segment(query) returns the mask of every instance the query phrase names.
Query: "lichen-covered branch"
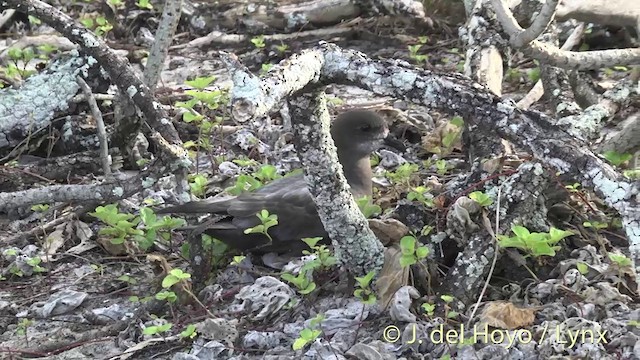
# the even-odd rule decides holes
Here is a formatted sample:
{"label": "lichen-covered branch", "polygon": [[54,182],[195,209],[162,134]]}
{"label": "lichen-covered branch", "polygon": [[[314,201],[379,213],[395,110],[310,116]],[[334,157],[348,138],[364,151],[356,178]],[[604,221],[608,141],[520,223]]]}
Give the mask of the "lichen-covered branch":
{"label": "lichen-covered branch", "polygon": [[579,139],[590,140],[594,140],[601,136],[601,131],[605,125],[605,121],[613,116],[622,107],[628,104],[635,88],[640,90],[640,87],[628,80],[621,80],[611,89],[605,92],[598,103],[588,107],[580,114],[576,114],[562,118],[558,120],[558,125],[565,125],[568,127],[567,132]]}
{"label": "lichen-covered branch", "polygon": [[522,47],[533,41],[544,32],[552,20],[559,0],[551,0],[547,1],[543,4],[542,8],[529,28],[525,30],[518,23],[504,1],[505,0],[490,0],[498,18],[509,36],[511,46],[518,48]]}
{"label": "lichen-covered branch", "polygon": [[233,83],[231,106],[232,115],[236,121],[243,122],[255,117],[263,116],[273,109],[276,104],[295,92],[300,90],[310,83],[317,81],[324,61],[322,52],[311,50],[292,55],[282,66],[278,66],[270,72],[270,76],[261,79],[250,72],[234,55],[222,52],[223,60],[231,70]]}
{"label": "lichen-covered branch", "polygon": [[640,112],[635,112],[622,121],[613,129],[608,129],[603,132],[600,143],[596,145],[598,153],[603,153],[607,151],[614,151],[620,153],[624,153],[636,150],[640,147]]}
{"label": "lichen-covered branch", "polygon": [[160,78],[160,74],[163,66],[176,30],[181,15],[181,11],[182,0],[166,0],[164,4],[163,12],[160,23],[157,30],[153,44],[152,44],[144,72],[144,82],[152,91],[156,86]]}
{"label": "lichen-covered branch", "polygon": [[464,27],[460,27],[460,39],[466,43],[466,58],[464,68],[464,74],[469,77],[486,86],[496,95],[501,95],[504,71],[502,53],[509,50],[507,43],[499,33],[497,27],[485,20],[491,16],[488,6],[482,6],[487,1],[478,1],[474,6],[468,9],[467,14],[468,20]]}
{"label": "lichen-covered branch", "polygon": [[[501,185],[503,187],[500,213],[502,214],[498,234],[508,234],[513,224],[524,226],[533,231],[548,231],[545,224],[547,210],[535,194],[540,194],[547,188],[549,181],[548,176],[540,164],[536,163],[525,163]],[[465,245],[443,282],[444,292],[449,293],[464,303],[468,305],[475,301],[489,271],[494,254],[497,245],[491,234],[480,226],[480,229],[473,232],[468,239],[464,239]],[[455,224],[450,224],[456,217],[447,216],[447,228],[455,228]],[[488,192],[497,195],[497,187],[493,187]],[[490,213],[496,210],[489,208]]]}
{"label": "lichen-covered branch", "polygon": [[217,20],[223,27],[236,28],[238,23],[242,23],[245,27],[257,29],[263,26],[288,31],[299,30],[310,25],[316,27],[338,24],[342,21],[355,18],[364,14],[372,12],[396,16],[401,16],[407,19],[414,20],[420,24],[431,27],[433,22],[425,13],[423,4],[417,0],[313,0],[309,1],[301,1],[287,2],[283,4],[258,1],[254,1],[231,8],[220,15]]}
{"label": "lichen-covered branch", "polygon": [[418,21],[424,25],[431,27],[433,24],[432,20],[428,17],[426,15],[423,3],[421,1],[413,0],[367,0],[362,3],[371,3],[375,6],[376,10],[383,13],[392,15],[409,17]]}
{"label": "lichen-covered branch", "polygon": [[0,211],[6,211],[9,209],[38,204],[50,204],[56,202],[85,202],[89,201],[108,202],[119,200],[140,191],[143,187],[144,178],[139,178],[136,176],[137,181],[131,178],[111,179],[107,180],[101,184],[87,185],[56,185],[20,191],[0,193]]}
{"label": "lichen-covered branch", "polygon": [[[521,50],[524,54],[533,58],[561,68],[580,70],[594,69],[616,65],[631,65],[640,63],[640,49],[617,49],[582,52],[563,51],[553,46],[534,40],[527,43],[522,43],[523,37],[519,37],[524,31],[517,22],[503,0],[491,0],[494,9],[499,20],[508,36],[512,40],[511,44]],[[555,0],[553,6],[557,4]]]}
{"label": "lichen-covered branch", "polygon": [[[569,77],[566,70],[541,61],[540,66],[540,80],[544,85],[544,96],[547,101],[555,112],[555,117],[564,117],[578,114],[583,110],[576,101]],[[544,42],[558,47],[558,41],[556,23],[550,26],[549,31],[540,40]],[[571,50],[571,47],[566,48],[566,42],[561,49]]]}
{"label": "lichen-covered branch", "polygon": [[65,56],[54,61],[47,70],[29,77],[19,89],[9,88],[0,90],[0,149],[14,147],[25,138],[37,130],[48,126],[53,118],[56,111],[62,111],[67,109],[70,101],[80,89],[75,77],[91,68],[92,63],[85,58],[77,56]]}
{"label": "lichen-covered branch", "polygon": [[595,23],[605,25],[628,26],[633,26],[640,31],[640,2],[624,0],[562,0],[559,4],[556,10],[556,18],[560,21],[564,21],[571,18],[588,23]]}
{"label": "lichen-covered branch", "polygon": [[263,24],[271,28],[287,30],[287,31],[296,30],[307,25],[318,26],[336,24],[343,20],[356,17],[362,13],[362,9],[352,0],[317,0],[283,4],[275,6],[253,2],[239,5],[222,13],[219,19],[221,25],[230,28],[235,28],[238,23],[244,23],[248,28],[258,24]]}
{"label": "lichen-covered branch", "polygon": [[293,129],[295,146],[305,170],[305,177],[324,227],[332,241],[337,259],[356,276],[362,276],[373,270],[377,272],[381,269],[384,262],[384,247],[375,236],[358,207],[352,195],[338,159],[336,150],[330,132],[330,116],[327,109],[324,93],[320,90],[298,95],[289,100]]}
{"label": "lichen-covered branch", "polygon": [[[17,10],[37,17],[51,26],[73,42],[78,44],[104,68],[122,93],[127,94],[135,103],[144,115],[147,122],[166,139],[171,148],[175,148],[165,152],[169,158],[179,153],[181,159],[187,159],[187,152],[181,148],[181,141],[176,130],[160,104],[156,102],[149,88],[138,78],[126,59],[119,56],[105,44],[103,40],[84,27],[78,24],[70,17],[52,6],[37,0],[0,0],[0,9],[13,8]],[[137,133],[140,126],[132,132]]]}
{"label": "lichen-covered branch", "polygon": [[82,90],[86,97],[94,119],[96,121],[97,135],[100,145],[100,159],[102,166],[103,175],[111,175],[111,159],[109,155],[108,141],[104,122],[100,110],[88,84],[84,80],[82,77],[78,76],[77,80]]}

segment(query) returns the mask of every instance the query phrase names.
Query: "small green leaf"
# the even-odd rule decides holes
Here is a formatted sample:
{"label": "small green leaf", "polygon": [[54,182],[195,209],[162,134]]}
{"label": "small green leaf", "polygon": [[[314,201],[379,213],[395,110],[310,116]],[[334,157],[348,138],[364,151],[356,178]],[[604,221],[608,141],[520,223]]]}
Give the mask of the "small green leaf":
{"label": "small green leaf", "polygon": [[323,239],[323,237],[315,237],[311,238],[302,238],[302,241],[306,243],[310,248],[314,248],[317,244],[317,243]]}
{"label": "small green leaf", "polygon": [[451,303],[454,299],[454,297],[450,295],[441,295],[440,298],[446,303]]}
{"label": "small green leaf", "polygon": [[415,250],[415,245],[417,241],[413,236],[408,235],[403,237],[402,237],[400,241],[400,246],[403,254],[412,255],[414,254]]}
{"label": "small green leaf", "polygon": [[376,272],[372,270],[373,271],[368,272],[365,276],[361,277],[355,277],[355,279],[360,287],[365,288],[369,286],[376,273]]}
{"label": "small green leaf", "polygon": [[421,306],[421,307],[427,314],[431,315],[434,313],[436,306],[435,304],[427,303],[423,303]]}
{"label": "small green leaf", "polygon": [[633,155],[629,153],[618,153],[612,150],[608,151],[606,151],[603,155],[609,162],[615,166],[619,166],[628,161],[632,159]]}
{"label": "small green leaf", "polygon": [[402,255],[399,260],[400,265],[403,267],[404,267],[410,266],[417,263],[415,256],[411,255]]}
{"label": "small green leaf", "polygon": [[419,259],[423,259],[427,257],[429,253],[429,249],[425,246],[419,246],[416,250],[416,255],[418,258]]}
{"label": "small green leaf", "polygon": [[530,235],[530,233],[528,229],[522,226],[513,225],[511,229],[512,231],[517,237],[522,238],[524,239],[529,237]]}
{"label": "small green leaf", "polygon": [[578,271],[583,275],[586,275],[589,271],[588,265],[586,263],[582,262],[577,262],[576,266]]}
{"label": "small green leaf", "polygon": [[207,77],[198,77],[192,80],[189,80],[185,81],[185,84],[193,87],[199,90],[203,90],[213,82],[216,78],[216,76],[211,76]]}
{"label": "small green leaf", "polygon": [[302,349],[307,345],[308,341],[304,339],[301,338],[297,338],[294,342],[292,348],[297,351]]}

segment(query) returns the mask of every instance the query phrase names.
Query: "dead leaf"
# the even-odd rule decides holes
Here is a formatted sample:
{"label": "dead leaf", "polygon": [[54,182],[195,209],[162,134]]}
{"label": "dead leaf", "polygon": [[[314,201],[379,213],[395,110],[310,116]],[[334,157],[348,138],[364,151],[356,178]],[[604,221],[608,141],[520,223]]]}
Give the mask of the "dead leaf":
{"label": "dead leaf", "polygon": [[535,313],[539,308],[520,308],[511,303],[496,301],[487,304],[480,316],[480,320],[490,326],[497,328],[511,330],[524,327],[532,324],[535,318]]}
{"label": "dead leaf", "polygon": [[393,206],[395,206],[395,202],[399,199],[398,198],[397,196],[390,193],[386,193],[378,198],[377,203],[379,205],[384,209],[389,208]]}
{"label": "dead leaf", "polygon": [[443,191],[444,187],[437,176],[429,176],[425,182],[425,186],[431,188],[433,193],[439,193]]}
{"label": "dead leaf", "polygon": [[437,209],[444,209],[446,204],[447,200],[446,196],[442,195],[438,195],[440,196],[435,197],[433,201],[434,205]]}
{"label": "dead leaf", "polygon": [[481,164],[481,169],[487,173],[490,174],[498,173],[497,172],[502,170],[503,163],[504,159],[503,157],[498,157],[491,159],[483,160]]}
{"label": "dead leaf", "polygon": [[409,228],[401,222],[395,219],[369,219],[368,222],[369,226],[376,236],[385,246],[391,243],[398,243],[401,238],[409,232]]}
{"label": "dead leaf", "polygon": [[108,254],[116,256],[123,255],[127,254],[127,250],[124,244],[113,244],[110,237],[97,236],[99,237],[95,240]]}
{"label": "dead leaf", "polygon": [[94,233],[88,225],[84,222],[79,220],[74,220],[73,224],[75,228],[75,234],[80,243],[67,250],[67,253],[75,254],[78,255],[90,250],[97,246],[95,242],[91,241],[92,236],[93,237]]}
{"label": "dead leaf", "polygon": [[43,246],[44,253],[41,257],[42,261],[46,261],[50,259],[50,255],[56,254],[59,249],[64,246],[65,240],[65,236],[64,236],[66,224],[64,223],[55,227],[55,230],[46,236]]}
{"label": "dead leaf", "polygon": [[446,150],[443,144],[444,138],[450,134],[452,137],[455,133],[455,139],[450,148],[452,150],[461,148],[461,135],[462,129],[448,121],[442,123],[434,130],[422,137],[422,147],[428,152],[436,154],[443,154]]}
{"label": "dead leaf", "polygon": [[480,227],[472,221],[470,214],[471,215],[478,213],[481,209],[480,205],[473,200],[465,196],[461,196],[456,201],[447,215],[447,226],[449,227],[456,226],[461,229],[465,229],[462,232],[470,233],[475,231]]}
{"label": "dead leaf", "polygon": [[150,346],[156,346],[159,344],[169,344],[175,342],[181,341],[180,336],[177,335],[173,336],[164,336],[160,338],[154,338],[142,341],[127,349],[121,354],[113,357],[108,360],[125,360],[130,358],[133,356],[137,356],[139,352],[145,349]]}
{"label": "dead leaf", "polygon": [[73,222],[76,230],[75,233],[77,237],[81,242],[86,241],[87,241],[94,235],[93,231],[89,226],[89,225],[82,221],[78,220],[77,220]]}
{"label": "dead leaf", "polygon": [[402,267],[399,260],[402,255],[400,247],[396,244],[385,249],[385,260],[383,268],[377,281],[376,282],[375,287],[379,295],[378,304],[382,309],[386,309],[394,297],[395,293],[402,287],[408,284],[409,267]]}
{"label": "dead leaf", "polygon": [[173,268],[168,262],[164,256],[156,254],[148,254],[146,258],[150,263],[152,263],[160,269],[161,269],[161,272],[156,272],[156,274],[161,274],[163,277],[170,272]]}

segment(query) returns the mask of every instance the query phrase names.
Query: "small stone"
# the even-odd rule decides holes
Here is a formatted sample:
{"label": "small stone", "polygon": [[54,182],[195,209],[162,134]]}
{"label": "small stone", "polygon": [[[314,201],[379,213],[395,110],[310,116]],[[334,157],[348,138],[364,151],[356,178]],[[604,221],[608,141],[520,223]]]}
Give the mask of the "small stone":
{"label": "small stone", "polygon": [[381,158],[380,165],[385,168],[394,168],[402,164],[408,162],[403,157],[395,153],[385,149],[381,149],[379,152]]}

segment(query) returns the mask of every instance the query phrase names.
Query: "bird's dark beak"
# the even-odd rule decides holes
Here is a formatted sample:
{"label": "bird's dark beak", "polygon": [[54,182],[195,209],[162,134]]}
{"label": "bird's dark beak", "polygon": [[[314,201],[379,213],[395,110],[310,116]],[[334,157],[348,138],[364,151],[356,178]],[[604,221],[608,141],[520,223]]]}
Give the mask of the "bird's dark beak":
{"label": "bird's dark beak", "polygon": [[399,140],[393,135],[388,135],[384,137],[383,143],[384,145],[390,147],[399,151],[403,153],[406,151],[406,147],[403,143],[403,142]]}

